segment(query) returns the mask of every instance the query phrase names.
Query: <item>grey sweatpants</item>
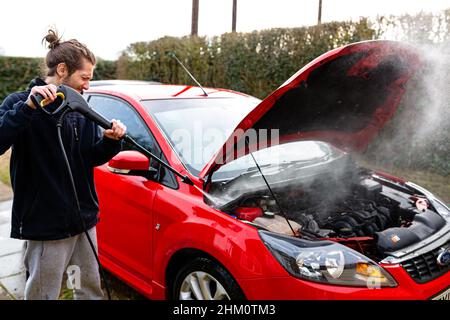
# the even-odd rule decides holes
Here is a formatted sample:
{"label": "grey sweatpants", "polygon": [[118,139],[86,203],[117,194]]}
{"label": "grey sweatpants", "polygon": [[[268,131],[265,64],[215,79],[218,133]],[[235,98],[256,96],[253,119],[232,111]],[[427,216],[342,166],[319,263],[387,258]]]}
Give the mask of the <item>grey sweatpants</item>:
{"label": "grey sweatpants", "polygon": [[[25,287],[24,295],[26,300],[54,300],[58,299],[60,293],[64,272],[67,272],[69,279],[67,284],[70,289],[74,289],[74,299],[83,300],[98,300],[104,297],[102,292],[98,266],[94,255],[85,234],[81,234],[68,238],[60,240],[42,241],[28,240],[26,246],[24,258],[24,263],[28,276]],[[94,227],[88,231],[89,235],[97,250],[96,228]]]}

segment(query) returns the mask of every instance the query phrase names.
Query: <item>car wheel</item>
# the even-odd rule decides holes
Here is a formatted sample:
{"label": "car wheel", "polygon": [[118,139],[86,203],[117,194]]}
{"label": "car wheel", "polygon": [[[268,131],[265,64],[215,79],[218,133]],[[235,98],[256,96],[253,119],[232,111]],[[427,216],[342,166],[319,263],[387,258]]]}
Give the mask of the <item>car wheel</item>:
{"label": "car wheel", "polygon": [[222,266],[210,259],[206,258],[196,258],[183,267],[177,274],[175,278],[172,294],[172,299],[177,300],[243,300],[245,297],[237,283],[231,276]]}

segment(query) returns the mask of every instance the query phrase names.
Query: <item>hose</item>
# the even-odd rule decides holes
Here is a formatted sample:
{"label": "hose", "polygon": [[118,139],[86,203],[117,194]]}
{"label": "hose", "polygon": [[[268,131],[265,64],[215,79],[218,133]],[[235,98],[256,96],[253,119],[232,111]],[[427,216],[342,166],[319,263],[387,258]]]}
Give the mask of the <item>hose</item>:
{"label": "hose", "polygon": [[70,164],[63,144],[61,130],[65,115],[72,111],[68,108],[63,111],[61,115],[58,119],[56,124],[58,135],[58,139],[65,162],[72,188],[72,189],[76,204],[76,212],[78,213],[78,217],[80,221],[85,234],[87,238],[93,253],[98,264],[101,276],[104,282],[105,288],[107,292],[108,300],[111,300],[110,288],[103,269],[100,263],[100,261],[94,245],[88,233],[85,222],[81,214],[81,208],[73,176]]}

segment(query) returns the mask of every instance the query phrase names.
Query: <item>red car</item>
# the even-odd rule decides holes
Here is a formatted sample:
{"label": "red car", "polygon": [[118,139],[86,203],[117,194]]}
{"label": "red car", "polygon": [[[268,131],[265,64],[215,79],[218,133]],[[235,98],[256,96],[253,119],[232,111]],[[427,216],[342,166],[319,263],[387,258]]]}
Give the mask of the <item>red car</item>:
{"label": "red car", "polygon": [[395,177],[358,166],[351,156],[367,149],[387,122],[395,116],[407,82],[421,66],[420,55],[413,49],[400,43],[385,41],[371,41],[353,44],[330,51],[309,63],[263,101],[244,94],[228,90],[159,84],[118,84],[92,87],[86,94],[89,104],[108,119],[121,119],[127,126],[129,134],[151,152],[191,179],[196,186],[186,184],[170,171],[127,146],[107,164],[96,169],[95,177],[100,206],[98,233],[100,259],[104,267],[150,299],[448,299],[450,295],[450,212],[444,203],[422,187]]}

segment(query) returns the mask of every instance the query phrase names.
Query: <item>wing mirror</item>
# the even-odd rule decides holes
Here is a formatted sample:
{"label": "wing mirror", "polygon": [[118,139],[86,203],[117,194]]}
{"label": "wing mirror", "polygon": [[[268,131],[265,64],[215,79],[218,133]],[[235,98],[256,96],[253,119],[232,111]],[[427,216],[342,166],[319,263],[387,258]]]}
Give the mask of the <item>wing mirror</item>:
{"label": "wing mirror", "polygon": [[158,175],[158,170],[150,166],[150,160],[146,156],[141,153],[137,151],[130,150],[128,151],[123,151],[119,153],[111,159],[108,163],[108,170],[113,173],[118,174],[134,176],[142,176],[148,179],[153,179]]}

